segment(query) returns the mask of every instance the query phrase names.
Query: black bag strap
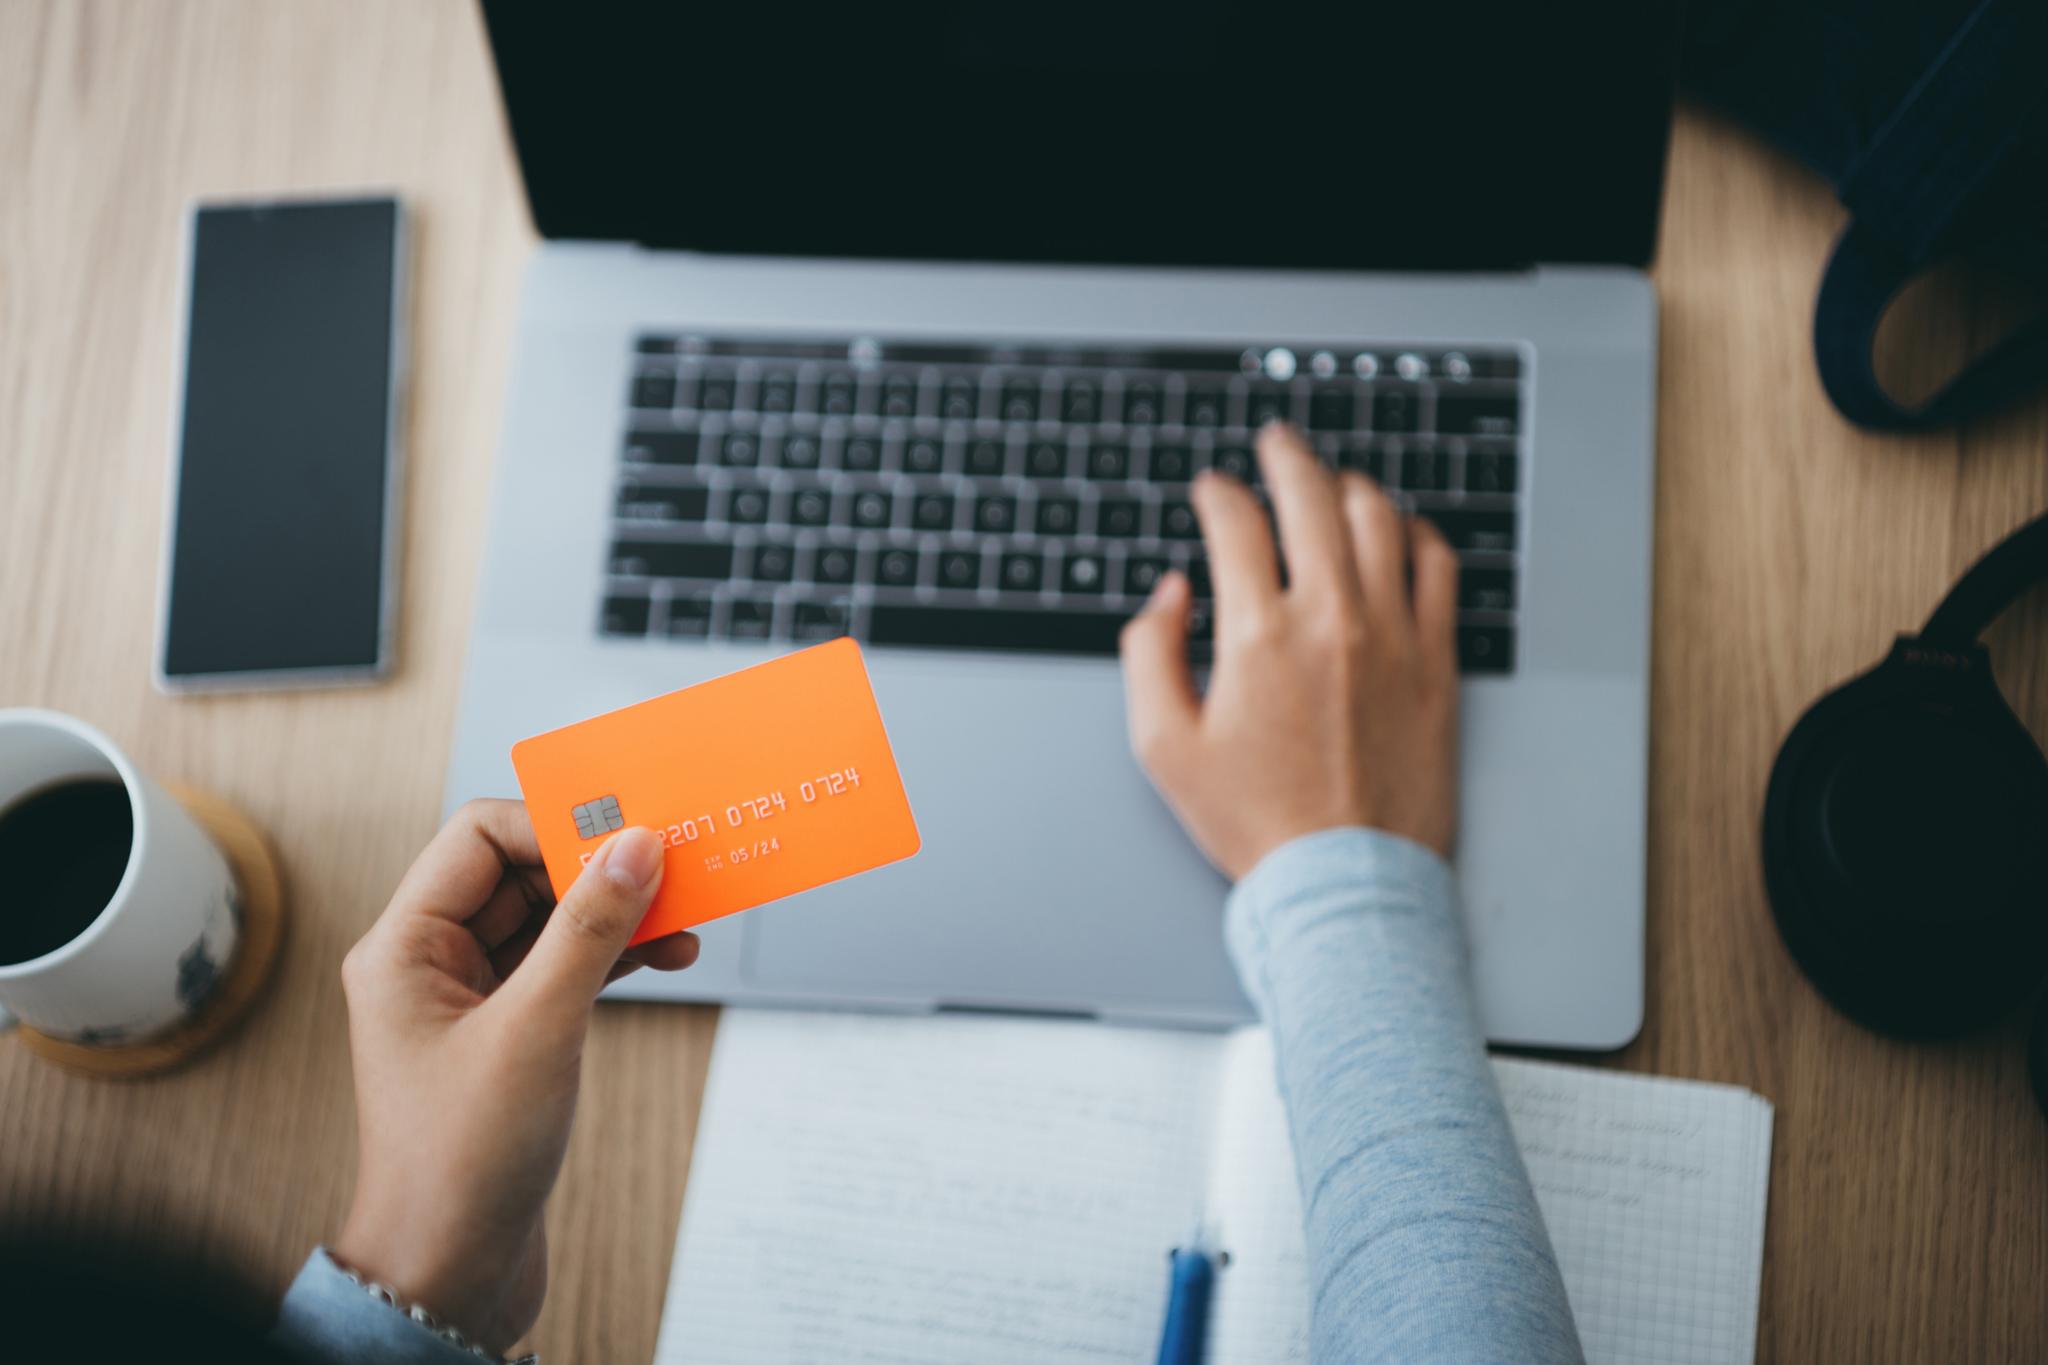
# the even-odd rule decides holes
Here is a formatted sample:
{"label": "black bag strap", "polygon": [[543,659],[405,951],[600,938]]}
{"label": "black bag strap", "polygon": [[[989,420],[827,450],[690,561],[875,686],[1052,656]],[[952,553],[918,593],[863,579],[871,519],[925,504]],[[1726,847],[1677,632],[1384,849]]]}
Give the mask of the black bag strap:
{"label": "black bag strap", "polygon": [[1873,369],[1877,325],[1895,296],[1920,272],[1958,244],[1954,237],[1998,178],[2036,120],[2048,115],[2048,79],[2040,62],[2048,50],[2048,0],[1983,0],[1846,171],[1838,189],[1852,216],[1823,275],[1816,305],[1815,354],[1824,388],[1843,415],[1865,427],[1900,430],[1939,427],[1993,407],[2039,382],[2048,371],[2048,317],[2022,327],[1917,408],[1901,405],[1882,389]]}

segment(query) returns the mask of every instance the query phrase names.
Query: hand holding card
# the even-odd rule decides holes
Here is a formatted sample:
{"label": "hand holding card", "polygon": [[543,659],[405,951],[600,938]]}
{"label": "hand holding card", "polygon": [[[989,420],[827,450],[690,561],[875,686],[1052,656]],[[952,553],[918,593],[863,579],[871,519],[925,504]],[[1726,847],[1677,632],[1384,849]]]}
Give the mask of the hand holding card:
{"label": "hand holding card", "polygon": [[914,855],[921,842],[857,643],[843,638],[523,741],[513,747],[512,758],[551,882],[559,896],[612,831],[635,824],[653,829],[665,844],[665,878],[633,940],[635,944]]}

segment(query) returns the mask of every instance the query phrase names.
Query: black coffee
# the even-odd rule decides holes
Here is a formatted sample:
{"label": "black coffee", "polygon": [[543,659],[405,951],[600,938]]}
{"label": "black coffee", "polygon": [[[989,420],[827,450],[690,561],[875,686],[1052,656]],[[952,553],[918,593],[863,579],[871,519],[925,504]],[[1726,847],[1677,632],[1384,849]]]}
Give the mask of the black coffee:
{"label": "black coffee", "polygon": [[0,931],[0,966],[26,961],[63,946],[84,931],[109,904],[127,866],[133,834],[130,798],[123,784],[115,780],[91,779],[65,782],[33,792],[0,811]]}

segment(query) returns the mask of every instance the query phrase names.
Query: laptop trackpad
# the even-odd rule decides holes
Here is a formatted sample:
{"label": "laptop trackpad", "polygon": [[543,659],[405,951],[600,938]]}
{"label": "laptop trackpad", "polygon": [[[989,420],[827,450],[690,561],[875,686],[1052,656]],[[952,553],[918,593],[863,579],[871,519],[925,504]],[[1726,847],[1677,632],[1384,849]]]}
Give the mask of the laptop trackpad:
{"label": "laptop trackpad", "polygon": [[1196,854],[1128,755],[1119,680],[1112,665],[905,656],[870,655],[870,670],[924,843],[920,854],[904,862],[805,894],[745,917],[743,972],[750,986],[766,994],[860,1003],[1249,1016],[1221,944],[1219,916],[1225,884]]}

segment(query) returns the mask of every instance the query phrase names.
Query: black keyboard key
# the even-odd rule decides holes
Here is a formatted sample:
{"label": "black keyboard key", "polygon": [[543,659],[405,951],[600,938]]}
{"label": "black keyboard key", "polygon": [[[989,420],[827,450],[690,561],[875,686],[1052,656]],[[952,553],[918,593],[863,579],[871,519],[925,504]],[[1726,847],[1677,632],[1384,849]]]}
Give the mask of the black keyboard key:
{"label": "black keyboard key", "polygon": [[1096,382],[1089,379],[1070,379],[1062,392],[1060,409],[1062,421],[1072,424],[1092,425],[1100,420],[1101,392]]}
{"label": "black keyboard key", "polygon": [[1120,612],[1016,609],[992,610],[981,608],[878,604],[870,610],[869,641],[880,646],[911,646],[1102,655],[1116,654],[1119,634],[1128,616]]}
{"label": "black keyboard key", "polygon": [[728,605],[727,638],[742,640],[764,640],[769,638],[773,629],[773,602],[767,599],[741,598],[732,600]]}
{"label": "black keyboard key", "polygon": [[676,383],[673,375],[664,374],[644,374],[636,377],[632,386],[631,406],[638,409],[667,410],[673,408],[676,392]]}
{"label": "black keyboard key", "polygon": [[892,524],[894,507],[892,495],[879,490],[864,490],[854,494],[851,502],[850,515],[851,523],[854,527],[864,529],[879,529],[888,527]]}
{"label": "black keyboard key", "polygon": [[787,371],[773,371],[765,374],[760,379],[756,407],[759,412],[782,415],[794,412],[797,382],[794,373]]}
{"label": "black keyboard key", "polygon": [[600,628],[602,634],[613,636],[642,636],[646,634],[650,615],[650,599],[643,595],[615,595],[606,597],[602,606]]}
{"label": "black keyboard key", "polygon": [[842,601],[800,602],[795,604],[792,621],[792,633],[798,641],[816,641],[832,639],[847,634],[850,627],[850,604]]}
{"label": "black keyboard key", "polygon": [[987,495],[976,500],[974,515],[974,529],[981,532],[994,533],[1007,533],[1015,528],[1017,516],[1017,499],[1007,495]]}
{"label": "black keyboard key", "polygon": [[1148,597],[1169,567],[1168,560],[1159,556],[1133,556],[1125,561],[1123,590],[1127,595],[1140,598]]}
{"label": "black keyboard key", "polygon": [[789,521],[794,525],[802,527],[820,527],[829,524],[831,512],[831,496],[827,491],[817,488],[801,488],[791,495]]}
{"label": "black keyboard key", "polygon": [[1419,391],[1409,386],[1382,387],[1375,392],[1372,411],[1373,431],[1384,433],[1407,433],[1419,430],[1420,420]]}
{"label": "black keyboard key", "polygon": [[1450,461],[1447,453],[1429,446],[1411,444],[1405,448],[1400,464],[1400,488],[1406,491],[1419,492],[1446,492],[1450,486]]}
{"label": "black keyboard key", "polygon": [[1518,480],[1518,459],[1514,452],[1472,451],[1467,453],[1465,461],[1465,487],[1468,492],[1478,494],[1510,494],[1516,491]]}
{"label": "black keyboard key", "polygon": [[904,472],[915,475],[936,475],[943,471],[944,458],[942,442],[936,438],[918,437],[906,441],[903,448],[902,465]]}
{"label": "black keyboard key", "polygon": [[1376,441],[1372,444],[1370,457],[1380,472],[1373,474],[1374,478],[1389,487],[1393,486],[1407,446],[1406,442],[1399,440]]}
{"label": "black keyboard key", "polygon": [[731,490],[727,506],[727,519],[735,524],[748,525],[759,525],[767,523],[771,500],[771,493],[766,487],[742,486]]}
{"label": "black keyboard key", "polygon": [[1101,594],[1105,589],[1107,566],[1105,557],[1097,553],[1074,553],[1065,558],[1062,571],[1062,587],[1066,593]]}
{"label": "black keyboard key", "polygon": [[1143,505],[1133,498],[1107,498],[1100,502],[1097,509],[1096,534],[1106,538],[1134,538],[1141,532]]}
{"label": "black keyboard key", "polygon": [[1508,673],[1514,669],[1514,633],[1512,627],[1461,625],[1457,631],[1458,662],[1461,670],[1470,673]]}
{"label": "black keyboard key", "polygon": [[1023,551],[1010,551],[1002,554],[998,566],[998,587],[1005,592],[1036,592],[1042,587],[1044,565],[1041,556],[1035,552]]}
{"label": "black keyboard key", "polygon": [[1164,538],[1174,540],[1200,540],[1201,533],[1198,519],[1191,504],[1183,500],[1168,500],[1161,508],[1160,535]]}
{"label": "black keyboard key", "polygon": [[1028,422],[1036,420],[1039,412],[1040,382],[1034,377],[1008,379],[1002,386],[999,413],[1004,421]]}
{"label": "black keyboard key", "polygon": [[1289,421],[1292,416],[1291,394],[1288,389],[1278,386],[1255,385],[1248,391],[1244,427],[1255,430],[1272,421]]}
{"label": "black keyboard key", "polygon": [[631,462],[683,465],[695,464],[698,457],[698,438],[695,432],[660,432],[635,430],[628,432],[625,439],[625,458]]}
{"label": "black keyboard key", "polygon": [[674,595],[669,601],[667,613],[667,634],[679,638],[702,638],[708,635],[712,617],[713,601],[709,594]]}
{"label": "black keyboard key", "polygon": [[777,542],[765,542],[756,546],[753,551],[751,576],[755,581],[772,582],[789,582],[793,578],[795,562],[795,551],[793,545]]}
{"label": "black keyboard key", "polygon": [[729,371],[706,371],[699,377],[695,406],[702,411],[730,411],[734,405],[737,389],[737,378]]}
{"label": "black keyboard key", "polygon": [[1254,453],[1250,448],[1241,446],[1218,446],[1213,454],[1211,464],[1216,471],[1230,476],[1249,485],[1258,481],[1258,466]]}
{"label": "black keyboard key", "polygon": [[884,418],[906,418],[916,415],[918,400],[918,384],[915,374],[893,373],[882,376],[878,389],[877,413]]}
{"label": "black keyboard key", "polygon": [[1385,452],[1378,443],[1352,442],[1345,445],[1340,455],[1339,468],[1364,474],[1376,482],[1384,482],[1386,465]]}
{"label": "black keyboard key", "polygon": [[1190,596],[1198,600],[1211,599],[1214,595],[1211,568],[1208,560],[1198,553],[1190,557],[1184,569],[1190,581]]}
{"label": "black keyboard key", "polygon": [[905,588],[917,586],[921,554],[915,549],[896,547],[884,547],[873,558],[872,581],[879,586]]}
{"label": "black keyboard key", "polygon": [[1068,453],[1066,446],[1056,442],[1034,442],[1026,449],[1025,468],[1027,476],[1039,479],[1056,479],[1066,477]]}
{"label": "black keyboard key", "polygon": [[1458,585],[1460,607],[1467,610],[1503,612],[1512,611],[1516,604],[1515,570],[1505,567],[1469,567],[1461,570]]}
{"label": "black keyboard key", "polygon": [[830,585],[845,585],[854,582],[858,560],[857,552],[854,547],[845,545],[820,546],[816,552],[813,564],[813,577],[820,583]]}
{"label": "black keyboard key", "polygon": [[975,378],[968,376],[950,376],[942,381],[939,402],[939,416],[948,421],[972,420],[979,415],[979,384]]}
{"label": "black keyboard key", "polygon": [[663,355],[676,353],[678,339],[672,336],[655,334],[643,334],[636,339],[635,351],[640,354]]}
{"label": "black keyboard key", "polygon": [[922,531],[946,531],[952,528],[955,512],[955,500],[951,494],[925,493],[916,495],[912,502],[911,523],[914,529]]}
{"label": "black keyboard key", "polygon": [[1512,551],[1516,544],[1516,519],[1513,511],[1479,511],[1467,509],[1451,509],[1427,512],[1454,547],[1462,551]]}
{"label": "black keyboard key", "polygon": [[1037,505],[1035,519],[1035,529],[1040,535],[1065,536],[1074,534],[1078,530],[1079,514],[1079,503],[1075,498],[1040,498]]}
{"label": "black keyboard key", "polygon": [[820,378],[817,394],[817,409],[823,416],[851,416],[856,412],[858,401],[858,376],[851,371],[830,371]]}
{"label": "black keyboard key", "polygon": [[1164,419],[1164,395],[1161,386],[1153,381],[1141,380],[1128,383],[1125,388],[1122,409],[1122,422],[1130,426],[1154,426]]}
{"label": "black keyboard key", "polygon": [[616,514],[623,519],[691,522],[704,520],[708,516],[709,490],[702,487],[681,487],[629,483],[620,489]]}
{"label": "black keyboard key", "polygon": [[982,439],[969,442],[965,456],[965,472],[970,476],[987,478],[999,477],[1004,473],[1006,462],[1005,449],[1001,441]]}
{"label": "black keyboard key", "polygon": [[982,556],[978,551],[964,550],[947,550],[939,555],[937,585],[946,589],[967,590],[978,588],[980,583]]}
{"label": "black keyboard key", "polygon": [[1184,445],[1157,445],[1151,452],[1149,475],[1152,481],[1166,483],[1184,483],[1192,480],[1194,469],[1194,460],[1192,451]]}
{"label": "black keyboard key", "polygon": [[1497,393],[1449,392],[1439,392],[1437,403],[1436,431],[1445,434],[1503,436],[1516,434],[1519,418],[1519,397],[1512,391]]}
{"label": "black keyboard key", "polygon": [[689,579],[724,580],[731,576],[734,555],[730,545],[720,544],[643,540],[622,540],[614,543],[610,550],[609,573],[620,575]]}
{"label": "black keyboard key", "polygon": [[759,437],[751,431],[736,431],[728,433],[723,439],[720,448],[719,463],[729,467],[754,467],[760,463],[761,454]]}
{"label": "black keyboard key", "polygon": [[1090,448],[1087,458],[1087,474],[1090,479],[1120,481],[1128,478],[1130,474],[1130,453],[1128,447],[1118,444],[1096,444]]}
{"label": "black keyboard key", "polygon": [[1189,385],[1184,398],[1184,426],[1209,428],[1220,427],[1225,420],[1227,409],[1227,390],[1218,385]]}
{"label": "black keyboard key", "polygon": [[785,468],[800,470],[817,470],[822,464],[822,442],[817,436],[807,433],[797,433],[786,436],[776,453],[776,463]]}
{"label": "black keyboard key", "polygon": [[875,472],[881,467],[882,453],[880,440],[868,437],[853,437],[846,441],[841,451],[840,468],[852,472]]}
{"label": "black keyboard key", "polygon": [[1309,405],[1308,424],[1310,430],[1344,432],[1352,429],[1355,421],[1355,404],[1353,392],[1347,388],[1322,388],[1312,392]]}

